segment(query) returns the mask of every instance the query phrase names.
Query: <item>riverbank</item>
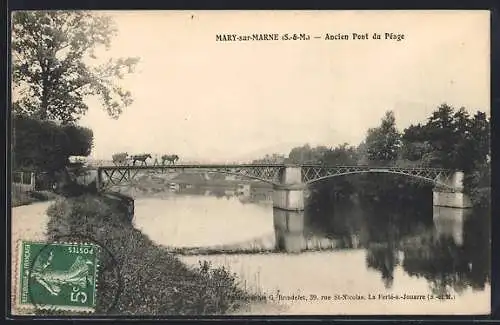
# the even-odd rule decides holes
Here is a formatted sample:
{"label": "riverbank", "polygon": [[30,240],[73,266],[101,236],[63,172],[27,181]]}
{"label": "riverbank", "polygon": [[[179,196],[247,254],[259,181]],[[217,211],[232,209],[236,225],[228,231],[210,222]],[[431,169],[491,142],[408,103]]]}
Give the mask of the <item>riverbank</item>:
{"label": "riverbank", "polygon": [[[224,314],[236,309],[245,303],[246,295],[238,286],[235,277],[224,268],[212,268],[209,263],[199,263],[189,268],[175,256],[156,244],[134,227],[127,215],[104,197],[93,195],[85,195],[78,197],[58,201],[48,209],[49,218],[47,232],[48,240],[53,240],[62,235],[68,234],[93,238],[110,252],[118,263],[121,271],[121,280],[114,273],[101,271],[97,282],[104,284],[99,286],[95,315],[183,315]],[[124,287],[113,310],[106,309],[110,298],[116,294],[115,290],[120,284]]]}
{"label": "riverbank", "polygon": [[[15,306],[19,270],[17,268],[17,245],[21,240],[38,241],[50,241],[61,235],[67,235],[70,229],[73,235],[88,236],[103,244],[120,264],[123,290],[113,311],[103,310],[102,303],[114,294],[106,291],[116,287],[117,278],[110,278],[103,270],[98,280],[100,284],[95,315],[176,315],[223,314],[245,304],[246,294],[239,289],[233,275],[222,268],[212,268],[209,263],[201,263],[188,267],[172,254],[152,242],[143,234],[132,227],[130,221],[118,211],[102,197],[86,195],[81,197],[33,204],[14,208],[12,214],[12,267],[15,274],[12,278],[12,314],[32,314],[34,311],[18,310]],[[85,216],[80,215],[85,210]]]}

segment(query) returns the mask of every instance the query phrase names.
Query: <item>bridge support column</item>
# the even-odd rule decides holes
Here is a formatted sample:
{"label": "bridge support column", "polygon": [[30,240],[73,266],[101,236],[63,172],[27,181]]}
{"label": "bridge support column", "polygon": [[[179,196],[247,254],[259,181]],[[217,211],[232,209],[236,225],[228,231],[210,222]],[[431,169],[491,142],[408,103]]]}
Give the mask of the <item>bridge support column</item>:
{"label": "bridge support column", "polygon": [[445,184],[456,189],[455,191],[451,191],[444,188],[440,188],[436,187],[433,191],[433,206],[443,207],[458,208],[464,209],[465,208],[472,208],[472,203],[469,197],[463,191],[463,184],[464,172],[455,172],[453,176],[449,179],[439,179],[440,182]]}
{"label": "bridge support column", "polygon": [[283,250],[290,253],[296,253],[301,252],[304,246],[304,195],[305,185],[302,181],[301,167],[287,166],[282,172],[280,176],[280,184],[273,187],[273,219],[276,237],[276,245],[278,250]]}
{"label": "bridge support column", "polygon": [[102,170],[101,168],[97,168],[96,182],[96,186],[97,192],[100,192],[102,190],[103,184]]}

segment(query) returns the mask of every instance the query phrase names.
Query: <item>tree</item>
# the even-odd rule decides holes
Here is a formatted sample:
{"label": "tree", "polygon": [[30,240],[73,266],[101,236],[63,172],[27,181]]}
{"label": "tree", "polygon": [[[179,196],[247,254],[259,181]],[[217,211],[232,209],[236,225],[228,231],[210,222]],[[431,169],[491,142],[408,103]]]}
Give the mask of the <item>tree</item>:
{"label": "tree", "polygon": [[435,167],[450,168],[470,172],[486,162],[490,152],[490,135],[489,120],[484,113],[479,111],[471,118],[468,112],[463,107],[456,111],[450,105],[442,104],[432,114],[425,125],[418,124],[409,126],[403,133],[401,155],[405,159],[416,161]]}
{"label": "tree", "polygon": [[309,144],[306,144],[300,147],[295,147],[290,151],[289,156],[288,156],[291,162],[298,164],[309,163],[313,163],[314,158],[313,157],[313,150]]}
{"label": "tree", "polygon": [[401,154],[403,158],[436,167],[448,168],[465,172],[464,184],[465,192],[469,194],[475,206],[488,208],[490,204],[491,179],[490,162],[491,151],[490,142],[490,120],[484,112],[478,111],[471,117],[464,107],[457,110],[446,104],[442,104],[432,114],[425,125],[412,125],[405,130],[402,139],[403,144]]}
{"label": "tree", "polygon": [[102,64],[95,63],[96,58],[95,51],[102,46],[107,50],[110,46],[112,37],[117,31],[110,16],[84,11],[22,11],[13,13],[12,26],[12,37],[13,109],[16,114],[33,117],[43,120],[55,120],[64,123],[76,122],[88,109],[85,99],[90,96],[97,96],[110,116],[117,119],[123,108],[132,103],[131,93],[116,84],[117,79],[121,79],[128,73],[132,73],[139,58],[128,58],[110,59]]}
{"label": "tree", "polygon": [[434,164],[435,167],[451,168],[456,168],[455,151],[458,141],[456,129],[457,125],[454,120],[455,117],[453,113],[454,109],[445,103],[439,106],[437,110],[433,112],[426,125],[425,126],[425,132],[428,140],[432,147],[432,151],[435,157]]}
{"label": "tree", "polygon": [[400,135],[395,125],[395,117],[393,111],[388,111],[383,118],[379,127],[369,129],[366,139],[366,149],[368,161],[380,161],[385,163],[393,161],[397,158],[398,152],[400,145]]}
{"label": "tree", "polygon": [[472,119],[471,123],[470,138],[474,145],[474,149],[477,162],[478,165],[481,165],[485,163],[489,164],[491,155],[490,132],[490,120],[483,111],[477,111]]}
{"label": "tree", "polygon": [[67,165],[69,156],[85,156],[89,154],[91,150],[93,142],[93,134],[90,129],[78,126],[70,125],[66,125],[62,126],[52,121],[41,121],[37,119],[22,117],[13,117],[13,124],[14,133],[13,142],[13,165],[14,169],[33,169],[40,171],[52,173],[63,169]]}
{"label": "tree", "polygon": [[429,129],[427,125],[419,124],[415,125],[411,125],[403,131],[402,138],[401,136],[402,144],[400,150],[400,157],[403,161],[401,163],[409,161],[417,163],[420,166],[435,166],[439,164],[437,155],[431,142],[428,130]]}
{"label": "tree", "polygon": [[255,164],[279,164],[284,163],[285,159],[285,156],[281,154],[274,153],[271,155],[266,154],[265,157],[258,159],[253,160],[252,163]]}
{"label": "tree", "polygon": [[328,165],[356,165],[358,161],[358,156],[355,147],[351,146],[347,143],[342,144],[332,149],[326,150],[322,155],[321,162]]}

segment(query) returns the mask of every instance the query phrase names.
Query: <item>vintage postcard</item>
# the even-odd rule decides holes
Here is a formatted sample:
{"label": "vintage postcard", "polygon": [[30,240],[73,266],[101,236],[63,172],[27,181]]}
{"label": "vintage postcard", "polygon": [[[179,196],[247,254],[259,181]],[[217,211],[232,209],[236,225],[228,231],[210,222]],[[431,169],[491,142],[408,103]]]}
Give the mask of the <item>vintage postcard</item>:
{"label": "vintage postcard", "polygon": [[486,11],[21,11],[12,13],[12,34],[11,315],[114,315],[163,317],[178,315],[478,315],[490,314],[490,13]]}

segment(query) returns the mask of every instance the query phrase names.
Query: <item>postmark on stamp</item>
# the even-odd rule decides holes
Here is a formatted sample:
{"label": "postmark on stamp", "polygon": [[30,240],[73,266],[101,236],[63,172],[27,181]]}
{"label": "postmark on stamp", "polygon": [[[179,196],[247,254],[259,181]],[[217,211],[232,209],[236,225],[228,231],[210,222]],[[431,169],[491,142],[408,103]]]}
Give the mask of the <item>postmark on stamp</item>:
{"label": "postmark on stamp", "polygon": [[22,241],[20,252],[20,282],[19,303],[21,307],[34,307],[38,309],[45,309],[94,312],[96,304],[97,280],[99,265],[99,255],[100,247],[94,244],[82,243],[49,243]]}

